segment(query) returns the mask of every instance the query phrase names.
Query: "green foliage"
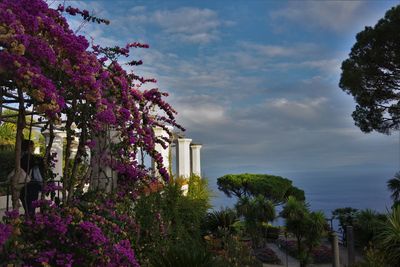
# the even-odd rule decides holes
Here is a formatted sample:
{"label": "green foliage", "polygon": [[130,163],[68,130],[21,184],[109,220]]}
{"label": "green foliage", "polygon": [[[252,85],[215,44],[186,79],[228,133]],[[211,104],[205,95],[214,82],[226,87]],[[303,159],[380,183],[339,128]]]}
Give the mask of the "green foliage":
{"label": "green foliage", "polygon": [[192,243],[181,242],[183,243],[173,245],[168,247],[166,251],[155,256],[151,258],[151,266],[156,267],[183,267],[192,266],[197,267],[222,266],[214,256],[202,246],[197,246]]}
{"label": "green foliage", "polygon": [[227,234],[223,236],[222,241],[224,245],[224,252],[222,255],[224,266],[235,267],[246,267],[244,266],[253,267],[262,267],[262,263],[256,259],[253,255],[250,247],[242,242],[240,240],[237,236]]}
{"label": "green foliage", "polygon": [[346,207],[344,208],[338,208],[333,211],[332,214],[333,219],[337,219],[339,222],[340,230],[342,231],[343,237],[342,235],[343,240],[346,240],[346,227],[349,226],[353,226],[355,219],[357,215],[358,209],[355,209],[350,207]]}
{"label": "green foliage", "polygon": [[328,228],[324,214],[321,212],[310,212],[308,208],[304,202],[298,200],[293,197],[289,197],[287,202],[282,211],[281,215],[285,220],[286,229],[296,237],[298,255],[301,266],[303,266],[312,261],[312,251],[319,245],[322,238],[326,233]]}
{"label": "green foliage", "polygon": [[381,249],[385,255],[385,259],[389,264],[391,266],[400,266],[400,207],[396,207],[392,212],[392,213],[387,215],[387,219],[386,223],[382,227],[377,239],[379,245]]}
{"label": "green foliage", "polygon": [[3,182],[5,181],[8,174],[14,169],[15,161],[15,155],[14,151],[10,150],[0,150],[0,181]]}
{"label": "green foliage", "polygon": [[266,233],[264,235],[266,236],[267,240],[276,240],[278,239],[281,232],[281,228],[277,226],[274,226],[270,224],[263,224],[263,226],[265,230]]}
{"label": "green foliage", "polygon": [[192,174],[189,178],[188,186],[188,190],[187,194],[188,198],[193,199],[195,199],[207,201],[211,198],[210,192],[210,188],[209,190],[208,185],[206,178],[203,177],[203,178],[197,175]]}
{"label": "green foliage", "polygon": [[393,201],[394,205],[395,205],[400,202],[400,172],[399,172],[395,174],[395,175],[392,179],[388,180],[387,185],[388,188],[391,193],[391,197]]}
{"label": "green foliage", "polygon": [[364,132],[370,132],[374,130],[382,133],[389,134],[391,130],[399,128],[400,119],[400,106],[398,97],[400,69],[400,33],[399,29],[400,21],[400,6],[396,6],[386,12],[384,19],[383,17],[374,27],[367,27],[356,36],[357,41],[352,48],[349,57],[342,64],[342,73],[339,85],[345,92],[352,95],[357,103],[356,108],[352,115],[356,125]]}
{"label": "green foliage", "polygon": [[308,226],[304,223],[309,212],[304,202],[298,200],[292,197],[289,197],[288,200],[280,214],[285,220],[286,229],[290,232],[294,234],[297,239],[299,248],[301,246],[301,242],[305,235],[307,231]]}
{"label": "green foliage", "polygon": [[301,200],[305,199],[303,191],[293,186],[290,180],[282,177],[264,174],[250,174],[247,173],[243,174],[229,174],[219,178],[217,182],[219,190],[223,191],[228,197],[235,196],[239,198],[262,195],[276,204],[279,204],[285,201],[291,195]]}
{"label": "green foliage", "polygon": [[[192,182],[190,186],[197,187],[197,189],[188,189],[192,194],[183,195],[180,182],[176,180],[165,185],[161,192],[153,192],[146,196],[141,196],[134,205],[128,211],[141,227],[139,236],[136,240],[135,250],[138,258],[141,262],[143,266],[147,266],[146,259],[154,263],[164,260],[166,265],[181,249],[180,245],[184,241],[187,247],[197,247],[197,250],[204,246],[201,234],[201,225],[206,215],[209,204],[209,200],[204,193],[207,189],[207,183],[203,182]],[[200,253],[191,255],[186,253],[191,251],[182,251],[188,255],[182,257],[182,264],[187,260],[198,258],[199,259],[207,256]],[[192,265],[195,266],[204,266],[202,265]]]}
{"label": "green foliage", "polygon": [[238,216],[236,212],[232,209],[227,208],[217,211],[215,211],[209,212],[205,218],[203,226],[205,229],[205,231],[217,236],[219,236],[221,231],[227,231],[231,233],[235,232],[234,228],[234,224],[238,221]]}
{"label": "green foliage", "polygon": [[0,150],[12,150],[14,147],[15,143],[16,129],[16,125],[12,123],[4,123],[0,125]]}
{"label": "green foliage", "polygon": [[306,231],[305,238],[305,244],[310,251],[311,253],[311,250],[319,245],[322,238],[327,231],[328,229],[326,221],[325,216],[322,211],[318,211],[314,212],[310,212],[306,219],[307,219],[305,223],[308,227],[308,230]]}
{"label": "green foliage", "polygon": [[[9,119],[15,122],[4,122],[0,124],[0,150],[14,150],[17,126],[16,127],[16,117]],[[43,136],[36,131],[38,130],[32,129],[30,139],[34,141],[35,145],[39,145],[44,142]],[[1,113],[4,115],[17,115],[19,112],[9,110],[5,110]],[[24,139],[29,139],[29,128],[24,128],[23,133]],[[26,120],[30,123],[31,117],[30,116],[26,116]]]}
{"label": "green foliage", "polygon": [[8,184],[6,184],[7,177],[10,172],[14,169],[15,161],[15,155],[14,151],[6,150],[0,150],[0,196],[2,195],[6,195],[7,191]]}
{"label": "green foliage", "polygon": [[245,226],[246,232],[250,235],[255,246],[259,245],[260,238],[262,237],[263,227],[263,223],[271,221],[275,218],[275,207],[271,201],[266,199],[263,195],[259,195],[251,198],[246,197],[240,198],[236,206],[239,215],[244,216]]}
{"label": "green foliage", "polygon": [[380,214],[375,211],[369,209],[365,209],[357,213],[354,223],[354,233],[355,241],[356,245],[362,248],[366,247],[370,242],[374,242],[377,238],[379,232],[382,225],[386,219],[386,215]]}
{"label": "green foliage", "polygon": [[332,213],[333,219],[335,219],[339,220],[339,224],[340,226],[343,230],[346,229],[346,226],[352,226],[358,211],[358,209],[355,209],[350,207],[346,207],[344,208],[339,208],[335,209]]}
{"label": "green foliage", "polygon": [[374,247],[372,243],[370,243],[368,247],[365,250],[364,257],[362,261],[355,264],[350,267],[388,267],[388,265],[386,261],[385,254],[380,250],[375,247]]}

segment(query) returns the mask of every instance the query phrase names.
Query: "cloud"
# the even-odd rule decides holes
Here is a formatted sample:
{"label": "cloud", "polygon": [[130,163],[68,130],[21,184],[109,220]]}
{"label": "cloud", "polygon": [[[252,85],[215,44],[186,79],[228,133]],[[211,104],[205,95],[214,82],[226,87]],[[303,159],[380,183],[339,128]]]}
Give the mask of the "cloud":
{"label": "cloud", "polygon": [[[364,8],[360,3],[346,2],[289,2],[285,8],[270,14],[275,23],[295,23],[297,28],[287,28],[298,33],[285,36],[270,33],[260,34],[261,23],[245,25],[239,13],[230,14],[228,9],[210,9],[202,7],[177,7],[175,3],[163,5],[163,9],[150,3],[145,6],[129,7],[128,1],[122,1],[117,5],[103,1],[104,10],[111,10],[110,5],[116,5],[110,15],[111,25],[107,27],[95,26],[101,29],[97,31],[88,26],[85,31],[105,43],[117,40],[121,46],[132,37],[150,42],[152,49],[134,50],[135,58],[143,59],[144,65],[134,68],[135,72],[146,77],[155,77],[162,91],[168,91],[171,95],[166,99],[178,112],[177,121],[187,129],[186,136],[204,144],[202,151],[202,166],[207,175],[221,175],[231,172],[241,172],[308,171],[316,169],[337,168],[357,164],[366,166],[388,164],[394,161],[393,148],[397,141],[396,137],[382,137],[375,134],[364,135],[355,127],[350,115],[354,104],[351,98],[343,94],[331,76],[337,75],[342,56],[335,45],[343,39],[335,40],[330,34],[327,39],[319,40],[320,34],[341,32],[352,23],[350,16],[356,19],[364,15],[355,13],[355,7]],[[234,22],[225,19],[234,18],[239,22],[226,39],[220,37]],[[192,44],[207,44],[211,44],[194,50]],[[245,30],[246,34],[234,35]],[[308,29],[315,30],[311,36]]]}
{"label": "cloud", "polygon": [[214,10],[189,7],[184,7],[168,10],[157,10],[153,12],[149,12],[145,7],[139,6],[132,9],[136,14],[130,18],[131,21],[143,24],[153,24],[161,28],[163,32],[172,38],[177,38],[184,42],[200,44],[205,44],[219,39],[219,28],[223,26],[231,26],[235,23],[231,21],[223,21],[218,18],[218,14]]}
{"label": "cloud", "polygon": [[281,71],[285,71],[293,69],[312,69],[320,71],[323,74],[334,75],[338,76],[340,73],[340,68],[342,61],[341,59],[335,58],[322,58],[324,59],[309,60],[301,61],[281,62],[273,65],[277,68],[283,70]]}
{"label": "cloud", "polygon": [[265,103],[266,109],[272,111],[277,112],[281,114],[281,116],[285,116],[289,118],[294,119],[313,120],[317,118],[320,114],[321,109],[327,101],[327,99],[323,97],[312,99],[305,99],[301,101],[297,100],[292,100],[284,98],[275,99],[271,100],[267,100]]}
{"label": "cloud", "polygon": [[204,129],[204,126],[219,125],[226,123],[230,120],[227,110],[228,106],[224,105],[211,95],[201,94],[193,95],[182,96],[172,95],[175,108],[178,110],[178,115],[177,117],[178,121],[184,125],[184,127],[188,127],[193,130],[198,129]]}
{"label": "cloud", "polygon": [[240,45],[247,50],[249,50],[266,57],[295,57],[304,56],[304,54],[310,54],[315,52],[318,48],[315,44],[307,43],[303,43],[288,45],[275,45],[261,44],[245,42]]}
{"label": "cloud", "polygon": [[330,30],[337,32],[342,32],[347,30],[354,22],[355,18],[361,17],[360,14],[363,14],[363,1],[296,1],[294,2],[289,2],[288,6],[282,9],[273,11],[270,13],[270,17],[274,20],[288,20],[297,23],[299,23],[304,26],[313,28],[317,27]]}

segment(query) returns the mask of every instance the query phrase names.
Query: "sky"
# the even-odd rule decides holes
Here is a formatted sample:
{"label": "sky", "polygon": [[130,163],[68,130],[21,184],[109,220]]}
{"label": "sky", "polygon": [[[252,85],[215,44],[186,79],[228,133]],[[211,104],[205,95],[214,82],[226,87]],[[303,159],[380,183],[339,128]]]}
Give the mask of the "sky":
{"label": "sky", "polygon": [[[372,174],[388,180],[399,168],[399,132],[389,136],[376,133],[364,134],[354,124],[351,114],[355,106],[355,101],[338,87],[341,71],[341,62],[346,59],[355,40],[355,35],[367,26],[373,26],[397,1],[239,1],[182,1],[116,1],[71,1],[66,3],[92,11],[98,16],[111,20],[109,26],[93,24],[87,25],[78,32],[92,38],[96,43],[109,46],[116,45],[124,46],[128,42],[138,41],[150,44],[150,49],[134,50],[135,57],[145,63],[134,70],[139,74],[158,79],[157,87],[171,95],[166,99],[178,112],[177,121],[186,128],[185,136],[202,145],[202,171],[214,184],[216,178],[229,173],[264,173],[281,175],[295,179],[310,175],[328,177]],[[79,25],[76,19],[70,19],[71,28],[76,29]]]}

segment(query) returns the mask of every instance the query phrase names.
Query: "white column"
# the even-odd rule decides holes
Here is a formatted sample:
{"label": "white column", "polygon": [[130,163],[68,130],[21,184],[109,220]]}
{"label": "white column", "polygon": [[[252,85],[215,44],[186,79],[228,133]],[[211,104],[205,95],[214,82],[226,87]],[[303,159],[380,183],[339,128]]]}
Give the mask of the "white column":
{"label": "white column", "polygon": [[79,138],[75,136],[74,135],[70,149],[70,159],[75,159],[75,157],[77,153],[79,142]]}
{"label": "white column", "polygon": [[120,139],[120,133],[114,130],[110,130],[106,132],[99,136],[94,137],[93,139],[96,143],[95,147],[91,151],[91,161],[92,175],[89,187],[95,190],[103,190],[106,192],[110,192],[116,188],[117,184],[117,172],[113,171],[111,167],[105,164],[102,157],[104,155],[109,158],[110,154],[110,143],[118,143]]}
{"label": "white column", "polygon": [[191,151],[191,164],[192,172],[193,174],[201,177],[201,165],[200,150],[202,146],[201,144],[192,144],[190,145]]}
{"label": "white column", "polygon": [[176,151],[177,163],[177,177],[182,177],[189,178],[191,170],[190,169],[190,144],[192,140],[193,139],[183,138],[178,138],[177,141]]}
{"label": "white column", "polygon": [[[156,142],[155,149],[156,151],[162,155],[163,161],[163,165],[166,170],[169,171],[170,159],[169,143],[166,143],[167,147],[165,148],[163,148],[163,146],[157,143]],[[155,137],[157,138],[162,137],[169,138],[169,136],[167,132],[163,129],[160,127],[155,127],[154,129]],[[157,168],[156,163],[152,158],[151,162],[152,164],[152,168],[155,172],[157,175]]]}
{"label": "white column", "polygon": [[51,150],[51,153],[56,153],[55,162],[53,171],[56,175],[55,181],[56,180],[61,180],[61,178],[63,174],[63,141],[66,136],[65,132],[56,130],[54,132],[54,138]]}

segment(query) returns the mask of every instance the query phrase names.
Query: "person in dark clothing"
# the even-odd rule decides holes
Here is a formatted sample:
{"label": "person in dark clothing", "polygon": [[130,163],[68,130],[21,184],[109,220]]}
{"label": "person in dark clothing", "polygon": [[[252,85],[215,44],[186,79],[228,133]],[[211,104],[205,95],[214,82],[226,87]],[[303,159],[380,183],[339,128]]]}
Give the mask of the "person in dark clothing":
{"label": "person in dark clothing", "polygon": [[23,140],[21,149],[22,151],[21,164],[21,168],[27,173],[31,175],[31,180],[21,189],[20,194],[20,199],[26,214],[32,217],[35,213],[35,209],[32,204],[39,198],[39,193],[42,189],[43,178],[42,177],[43,162],[40,158],[33,155],[34,147],[33,141],[29,140]]}

